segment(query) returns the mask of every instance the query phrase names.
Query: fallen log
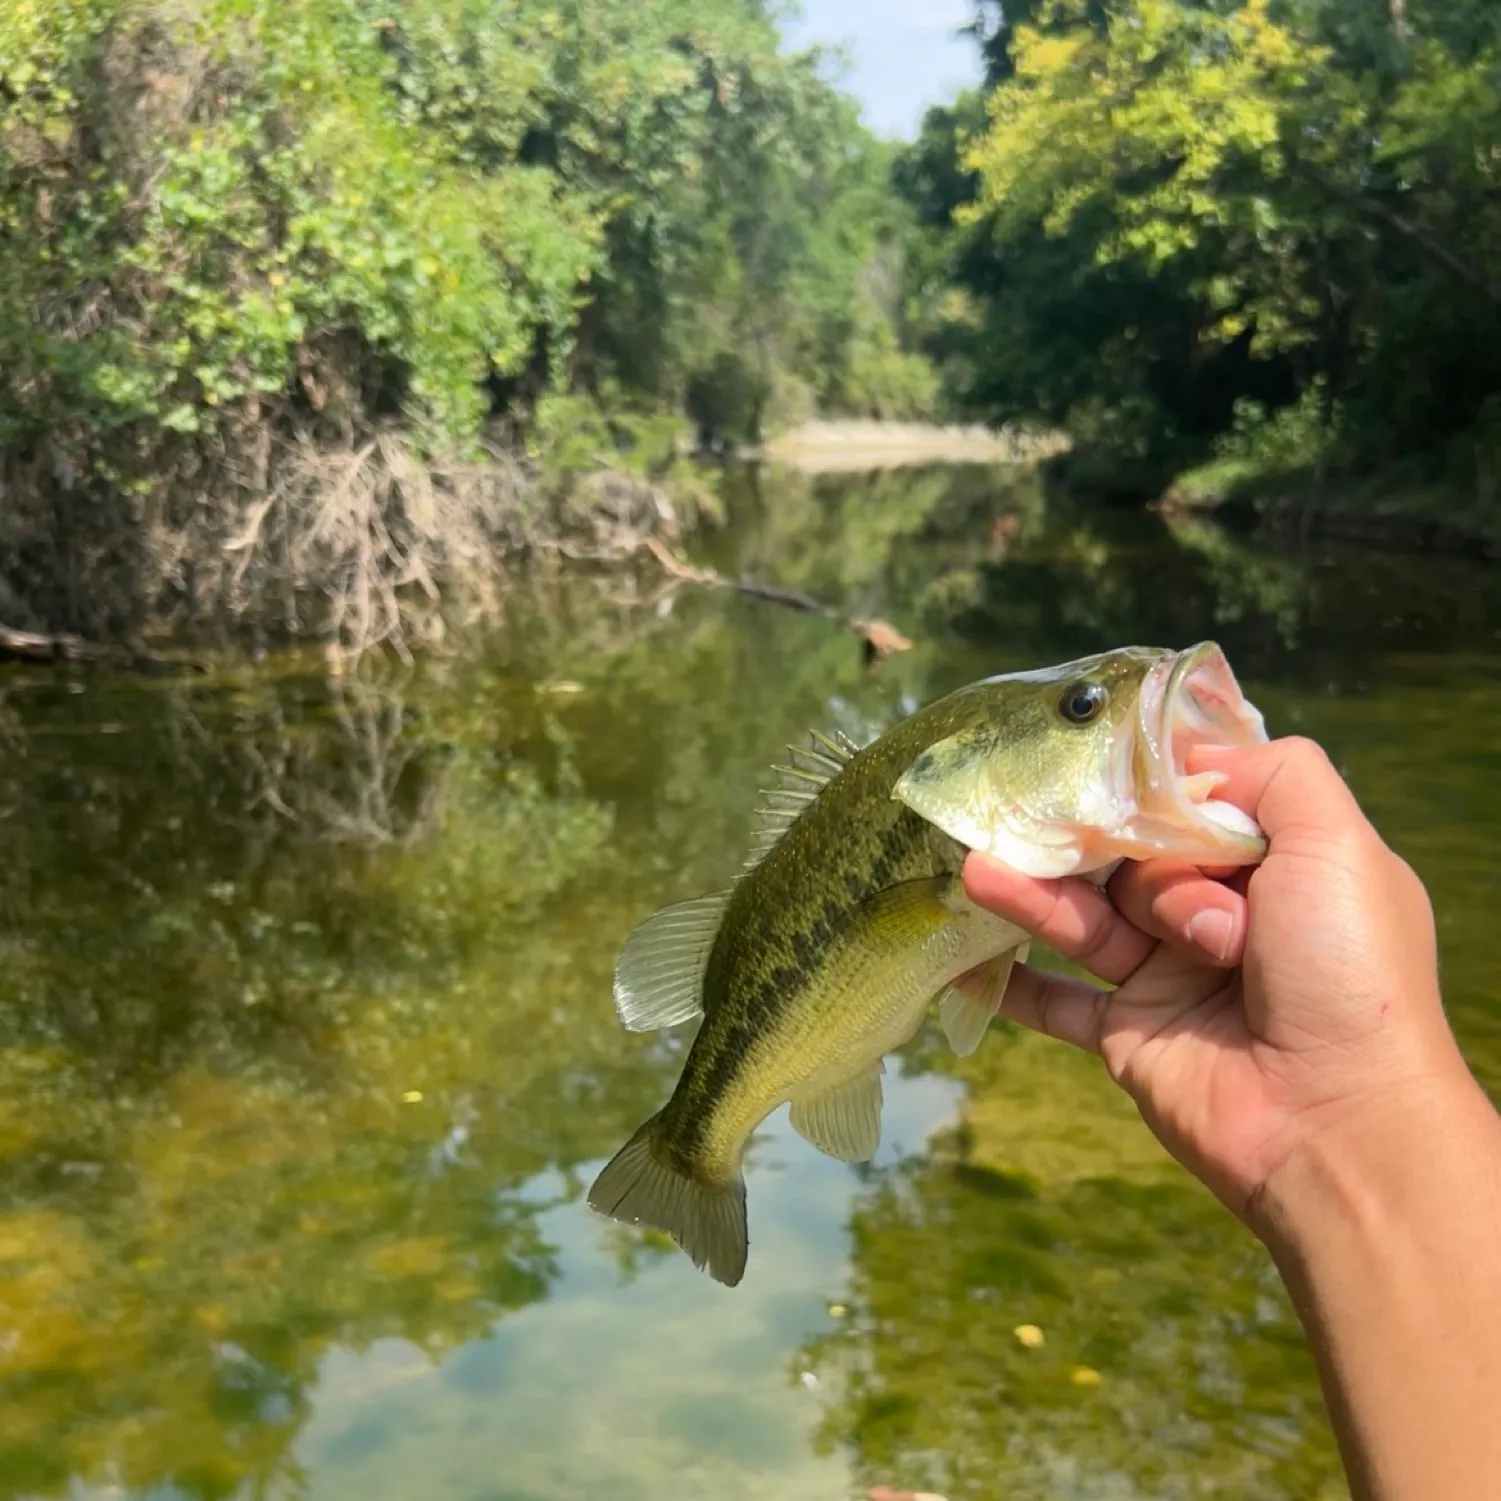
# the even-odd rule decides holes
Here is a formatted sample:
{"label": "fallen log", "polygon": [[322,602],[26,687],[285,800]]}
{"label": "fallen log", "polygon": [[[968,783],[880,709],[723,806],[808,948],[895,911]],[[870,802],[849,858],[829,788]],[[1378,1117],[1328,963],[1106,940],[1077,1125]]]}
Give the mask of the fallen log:
{"label": "fallen log", "polygon": [[41,662],[103,660],[109,656],[108,649],[68,633],[48,634],[19,630],[0,624],[0,659],[8,658]]}
{"label": "fallen log", "polygon": [[0,661],[18,661],[42,663],[75,662],[98,662],[116,665],[140,672],[157,675],[168,672],[205,673],[207,668],[196,662],[165,657],[124,647],[113,647],[89,641],[72,633],[45,633],[20,630],[0,623]]}

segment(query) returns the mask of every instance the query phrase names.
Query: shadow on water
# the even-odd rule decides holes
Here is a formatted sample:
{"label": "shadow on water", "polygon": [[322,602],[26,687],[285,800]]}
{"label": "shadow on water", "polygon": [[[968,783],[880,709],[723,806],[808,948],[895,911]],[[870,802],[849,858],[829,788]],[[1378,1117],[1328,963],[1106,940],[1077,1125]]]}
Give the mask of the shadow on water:
{"label": "shadow on water", "polygon": [[684,593],[648,609],[657,583],[586,578],[518,597],[514,626],[479,659],[341,679],[282,665],[185,683],[12,671],[0,678],[0,1481],[6,1495],[520,1497],[845,1497],[886,1481],[963,1497],[1331,1497],[1342,1494],[1307,1355],[1264,1257],[1162,1154],[1088,1061],[1002,1027],[962,1063],[928,1030],[901,1060],[880,1158],[856,1171],[819,1157],[774,1121],[753,1152],[751,1274],[728,1294],[655,1241],[591,1219],[581,1205],[591,1173],[670,1087],[684,1039],[623,1034],[608,1003],[613,957],[632,924],[659,904],[721,885],[737,867],[766,764],[813,725],[873,736],[914,705],[972,677],[1122,643],[1220,638],[1277,732],[1302,729],[1326,741],[1382,826],[1435,891],[1450,1008],[1481,1078],[1501,1085],[1500,967],[1491,946],[1501,709],[1501,593],[1492,574],[1466,565],[1347,554],[1275,555],[1198,523],[1044,506],[1030,473],[957,470],[809,480],[747,471],[726,476],[730,521],[702,547],[715,566],[813,592],[849,612],[890,618],[918,647],[867,672],[849,635],[822,621],[724,595]]}

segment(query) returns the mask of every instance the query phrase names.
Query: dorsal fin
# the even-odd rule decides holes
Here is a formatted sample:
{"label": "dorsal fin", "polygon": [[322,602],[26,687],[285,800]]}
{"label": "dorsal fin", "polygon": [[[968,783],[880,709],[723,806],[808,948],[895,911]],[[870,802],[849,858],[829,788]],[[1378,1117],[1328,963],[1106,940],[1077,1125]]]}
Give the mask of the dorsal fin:
{"label": "dorsal fin", "polygon": [[838,730],[827,735],[818,731],[810,731],[807,746],[787,746],[788,758],[771,768],[777,784],[761,791],[765,802],[756,810],[757,817],[741,877],[754,870],[826,786],[858,752],[859,746]]}

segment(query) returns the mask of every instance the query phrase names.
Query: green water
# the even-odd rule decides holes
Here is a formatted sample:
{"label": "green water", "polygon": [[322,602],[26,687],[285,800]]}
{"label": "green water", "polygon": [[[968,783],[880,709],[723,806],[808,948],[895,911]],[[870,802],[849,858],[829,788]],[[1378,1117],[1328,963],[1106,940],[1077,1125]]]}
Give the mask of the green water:
{"label": "green water", "polygon": [[[752,1251],[744,1284],[726,1291],[676,1253],[589,1215],[582,1197],[597,1166],[669,1091],[684,1040],[623,1034],[609,1005],[611,961],[630,926],[661,903],[717,886],[737,867],[764,765],[808,726],[872,735],[911,706],[978,675],[1126,642],[1221,639],[1276,733],[1301,729],[1325,740],[1382,827],[1431,884],[1440,921],[1448,1002],[1476,1071],[1501,1090],[1501,965],[1494,852],[1501,841],[1501,593],[1495,573],[1390,554],[1279,556],[1207,528],[1043,509],[1027,476],[958,471],[884,479],[731,484],[729,523],[702,544],[706,557],[891,620],[917,644],[867,672],[851,636],[816,618],[713,592],[657,600],[658,579],[574,578],[518,597],[514,623],[482,661],[332,679],[294,664],[166,681],[0,669],[0,1487],[6,1496],[509,1501],[702,1497],[707,1501],[843,1501],[885,1483],[961,1498],[1311,1500],[1344,1495],[1308,1357],[1265,1255],[1152,1141],[1091,1061],[1000,1026],[962,1066],[926,1033],[894,1069],[880,1157],[856,1170],[822,1157],[774,1118],[755,1143],[749,1175]],[[1001,514],[1021,523],[1001,557],[987,539]]]}

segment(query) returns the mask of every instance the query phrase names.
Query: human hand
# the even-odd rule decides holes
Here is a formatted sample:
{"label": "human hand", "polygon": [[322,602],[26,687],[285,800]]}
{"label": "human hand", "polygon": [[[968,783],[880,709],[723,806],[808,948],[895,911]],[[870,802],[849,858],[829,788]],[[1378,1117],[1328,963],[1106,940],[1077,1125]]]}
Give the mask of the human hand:
{"label": "human hand", "polygon": [[1188,770],[1224,772],[1230,781],[1215,794],[1255,816],[1270,840],[1262,865],[1235,873],[1210,872],[1169,860],[1125,863],[1102,891],[1079,877],[1048,881],[1025,877],[981,854],[970,855],[963,876],[970,899],[1020,926],[1116,988],[1107,990],[1019,966],[1013,973],[1000,1012],[1026,1026],[1098,1054],[1167,1149],[1255,1229],[1255,1205],[1277,1172],[1311,1142],[1363,1129],[1373,1113],[1409,1108],[1455,1087],[1476,1089],[1446,1022],[1439,995],[1434,924],[1426,892],[1413,870],[1384,843],[1323,751],[1310,740],[1290,738],[1250,747],[1196,751]]}

